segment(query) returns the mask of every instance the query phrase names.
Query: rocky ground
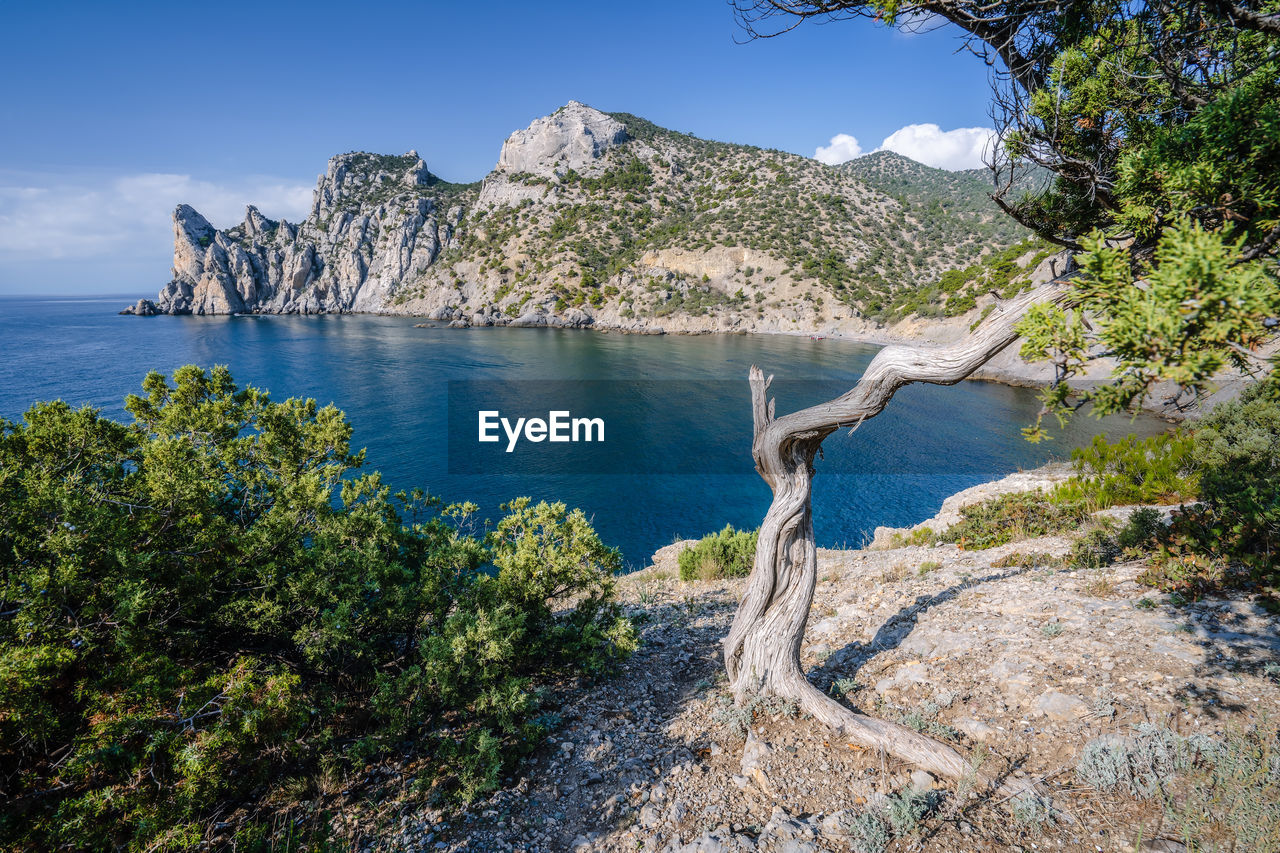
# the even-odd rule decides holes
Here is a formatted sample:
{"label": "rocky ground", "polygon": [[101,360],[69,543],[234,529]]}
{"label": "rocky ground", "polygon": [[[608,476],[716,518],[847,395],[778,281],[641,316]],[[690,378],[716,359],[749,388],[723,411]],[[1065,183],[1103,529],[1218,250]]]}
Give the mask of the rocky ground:
{"label": "rocky ground", "polygon": [[[719,646],[729,627],[743,580],[680,582],[675,562],[682,542],[661,550],[650,567],[625,579],[621,594],[643,631],[644,645],[617,679],[574,691],[562,709],[562,724],[503,791],[459,815],[427,810],[382,816],[398,829],[378,831],[367,848],[464,851],[802,851],[879,849],[858,834],[860,816],[899,808],[911,796],[930,805],[926,817],[907,820],[888,850],[1182,850],[1160,806],[1079,783],[1075,771],[1085,744],[1099,737],[1117,742],[1150,723],[1184,734],[1234,732],[1280,712],[1280,620],[1248,597],[1215,598],[1182,607],[1134,581],[1141,567],[1126,563],[1101,570],[1064,570],[1058,558],[1070,551],[1069,537],[1045,537],[972,553],[950,545],[819,552],[819,580],[802,656],[813,682],[865,713],[901,722],[953,743],[985,767],[1039,783],[1051,811],[995,799],[968,782],[938,780],[872,751],[859,750],[777,700],[735,709],[723,688]],[[1062,472],[1048,469],[969,492],[967,501],[1056,479]],[[946,505],[938,523],[961,502]]]}

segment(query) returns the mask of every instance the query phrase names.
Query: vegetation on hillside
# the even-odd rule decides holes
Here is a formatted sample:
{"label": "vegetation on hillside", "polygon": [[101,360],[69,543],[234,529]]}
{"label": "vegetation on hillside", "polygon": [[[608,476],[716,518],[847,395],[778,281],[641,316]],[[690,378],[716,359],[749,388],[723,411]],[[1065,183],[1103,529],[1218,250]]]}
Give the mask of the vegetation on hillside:
{"label": "vegetation on hillside", "polygon": [[[943,272],[1012,245],[1027,235],[982,197],[982,182],[971,175],[948,177],[935,189],[935,169],[912,177],[909,190],[894,197],[854,172],[783,152],[705,140],[666,130],[630,114],[614,113],[627,129],[629,141],[608,153],[588,176],[568,168],[553,178],[520,173],[504,177],[516,185],[537,190],[541,198],[471,210],[434,278],[400,296],[407,301],[440,280],[458,287],[477,276],[498,281],[492,298],[516,311],[529,299],[550,296],[559,307],[612,305],[633,316],[728,311],[743,316],[761,315],[767,309],[790,309],[819,322],[838,303],[847,312],[885,321],[900,316],[918,287],[936,281]],[[646,254],[676,249],[699,256],[725,249],[747,250],[749,258],[713,280],[690,272],[652,274],[641,261]],[[914,300],[913,307],[941,300]]]}
{"label": "vegetation on hillside", "polygon": [[[1191,598],[1225,588],[1249,588],[1280,600],[1280,382],[1273,380],[1253,386],[1238,400],[1221,403],[1195,426],[1139,441],[1132,436],[1110,444],[1099,436],[1092,445],[1072,451],[1076,474],[1049,492],[1008,494],[961,509],[962,520],[937,536],[926,531],[903,544],[927,544],[934,541],[953,542],[970,549],[986,549],[1021,539],[1084,530],[1072,560],[1077,566],[1100,567],[1124,558],[1141,559],[1148,566],[1139,580],[1157,588]],[[1090,517],[1092,513],[1112,506],[1139,505],[1179,505],[1167,525],[1156,511],[1136,512],[1119,531]]]}
{"label": "vegetation on hillside", "polygon": [[224,367],[208,372],[189,365],[167,378],[153,372],[125,406],[135,421],[126,425],[60,402],[34,404],[21,423],[0,422],[0,755],[6,803],[0,818],[0,846],[12,850],[177,850],[208,843],[242,850],[266,845],[272,811],[289,815],[303,801],[320,803],[326,792],[364,785],[370,764],[394,759],[429,797],[467,800],[496,787],[502,767],[539,741],[550,720],[541,711],[546,688],[562,677],[600,674],[635,647],[635,633],[612,601],[618,553],[602,544],[580,511],[517,499],[487,536],[472,534],[471,506],[391,491],[349,446],[351,427],[338,409],[294,398],[278,404],[257,388],[238,388]]}
{"label": "vegetation on hillside", "polygon": [[[1023,322],[1025,358],[1053,358],[1060,381],[1045,394],[1046,409],[1062,416],[1087,403],[1100,413],[1126,410],[1164,380],[1178,384],[1185,403],[1203,394],[1213,376],[1228,367],[1257,372],[1270,368],[1256,353],[1280,328],[1280,17],[1272,0],[1221,3],[1204,0],[986,3],[969,0],[833,0],[734,0],[739,20],[751,35],[772,35],[790,28],[801,18],[864,18],[911,30],[923,21],[948,22],[966,35],[966,46],[993,66],[993,114],[1002,143],[992,151],[999,205],[1047,241],[1079,251],[1080,274],[1062,302],[1039,306]],[[1111,381],[1074,396],[1064,382],[1104,355],[1114,360]],[[1023,177],[1046,172],[1053,177],[1041,190]]]}
{"label": "vegetation on hillside", "polygon": [[747,577],[752,570],[758,538],[758,531],[737,531],[729,524],[724,529],[701,539],[696,544],[680,553],[678,559],[680,580],[709,580],[730,577]]}

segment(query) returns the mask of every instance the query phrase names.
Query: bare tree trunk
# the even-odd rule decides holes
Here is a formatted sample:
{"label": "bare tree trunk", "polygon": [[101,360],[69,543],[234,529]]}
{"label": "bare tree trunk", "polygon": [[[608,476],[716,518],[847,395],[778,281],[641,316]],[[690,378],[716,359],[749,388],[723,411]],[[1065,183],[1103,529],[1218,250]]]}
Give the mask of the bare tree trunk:
{"label": "bare tree trunk", "polygon": [[[838,399],[778,418],[767,392],[771,381],[754,365],[750,372],[754,425],[753,454],[758,471],[773,490],[773,502],[761,525],[753,570],[725,645],[725,663],[732,689],[739,702],[757,694],[782,696],[796,701],[801,709],[861,746],[879,749],[938,776],[957,779],[975,771],[957,750],[902,726],[857,714],[819,691],[806,678],[800,665],[800,651],[816,582],[816,552],[811,511],[812,466],[823,439],[841,427],[854,427],[883,410],[900,387],[915,382],[951,384],[961,381],[1018,338],[1014,326],[1033,303],[1061,300],[1061,282],[1055,280],[1005,304],[1000,315],[963,343],[945,348],[887,346],[877,354],[856,386]],[[1024,786],[1004,785],[1001,793],[1018,794]]]}

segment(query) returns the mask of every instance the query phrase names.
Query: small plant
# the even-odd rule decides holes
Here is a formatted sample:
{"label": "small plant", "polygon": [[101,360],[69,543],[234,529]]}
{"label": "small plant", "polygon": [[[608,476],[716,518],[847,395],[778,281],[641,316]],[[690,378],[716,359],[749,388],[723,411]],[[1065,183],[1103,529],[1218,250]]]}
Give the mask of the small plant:
{"label": "small plant", "polygon": [[839,678],[832,683],[830,691],[833,695],[846,696],[857,691],[862,689],[862,685],[852,678]]}
{"label": "small plant", "polygon": [[1149,507],[1142,507],[1133,512],[1125,525],[1116,535],[1116,542],[1122,549],[1141,549],[1156,541],[1165,529],[1163,515],[1156,509]]}
{"label": "small plant", "polygon": [[1218,833],[1234,840],[1233,849],[1276,852],[1280,847],[1280,731],[1271,726],[1258,726],[1243,732],[1229,732],[1221,738],[1200,734],[1185,737],[1161,727],[1143,723],[1133,737],[1120,739],[1110,735],[1087,743],[1077,766],[1076,780],[1101,790],[1119,790],[1141,799],[1159,799],[1167,819],[1189,841]]}
{"label": "small plant", "polygon": [[954,740],[960,738],[957,730],[937,720],[937,716],[940,709],[937,703],[926,700],[917,709],[900,714],[900,722],[905,726],[923,734],[927,734],[941,739]]}
{"label": "small plant", "polygon": [[933,560],[929,560],[921,563],[917,572],[919,576],[924,576],[941,568],[943,563]]}
{"label": "small plant", "polygon": [[893,547],[932,546],[938,541],[938,534],[930,528],[924,527],[904,533],[893,534],[892,541]]}
{"label": "small plant", "polygon": [[954,542],[966,549],[979,550],[995,547],[1012,541],[1060,533],[1077,528],[1087,518],[1083,503],[1074,501],[1066,502],[1051,501],[1041,492],[1004,494],[991,500],[965,507],[960,510],[962,520],[943,533],[940,539],[947,542]]}
{"label": "small plant", "polygon": [[892,583],[900,581],[909,576],[910,572],[908,564],[904,562],[899,562],[894,564],[881,575],[881,581],[885,583]]}
{"label": "small plant", "polygon": [[915,833],[919,828],[921,822],[936,808],[937,798],[932,792],[927,792],[908,787],[900,792],[889,796],[885,810],[885,815],[896,837]]}
{"label": "small plant", "polygon": [[1091,705],[1090,714],[1093,718],[1110,720],[1114,718],[1117,712],[1115,705],[1115,699],[1109,689],[1103,688],[1099,693],[1095,700]]}
{"label": "small plant", "polygon": [[850,849],[856,853],[882,853],[893,839],[887,822],[877,814],[868,812],[857,815],[847,825],[846,830],[849,836]]}
{"label": "small plant", "polygon": [[680,577],[681,581],[718,579],[728,577],[744,577],[750,574],[753,565],[758,535],[758,531],[738,531],[729,525],[718,533],[709,535],[681,553],[678,558]]}
{"label": "small plant", "polygon": [[719,697],[720,706],[712,714],[713,722],[726,726],[736,739],[745,739],[758,713],[775,717],[795,718],[799,712],[798,704],[791,700],[783,697],[755,695],[743,704],[736,704],[732,696],[724,694]]}
{"label": "small plant", "polygon": [[1227,564],[1220,558],[1202,553],[1195,544],[1181,540],[1162,547],[1148,559],[1148,568],[1137,577],[1138,583],[1153,587],[1163,592],[1176,593],[1184,600],[1197,600],[1206,594],[1225,586],[1229,574]]}
{"label": "small plant", "polygon": [[1148,611],[1150,610],[1154,610],[1157,606],[1156,602],[1146,596],[1134,603],[1135,608]]}
{"label": "small plant", "polygon": [[1029,553],[1019,552],[1012,552],[992,562],[992,568],[1030,568],[1045,565],[1051,565],[1060,561],[1052,555],[1033,552]]}
{"label": "small plant", "polygon": [[1060,622],[1054,621],[1043,624],[1040,629],[1043,636],[1050,639],[1056,638],[1063,633],[1064,627]]}
{"label": "small plant", "polygon": [[1110,530],[1102,525],[1091,529],[1074,543],[1068,563],[1072,569],[1097,569],[1112,565],[1122,555],[1122,550],[1115,537]]}
{"label": "small plant", "polygon": [[1187,768],[1190,759],[1187,740],[1165,728],[1145,723],[1139,725],[1137,734],[1131,738],[1101,737],[1087,742],[1077,765],[1076,777],[1079,782],[1104,791],[1119,790],[1142,799],[1150,798],[1160,789],[1163,782],[1176,772]]}
{"label": "small plant", "polygon": [[1014,821],[1019,825],[1038,834],[1041,830],[1053,820],[1052,810],[1047,800],[1033,793],[1024,792],[1014,797],[1011,803],[1011,810]]}
{"label": "small plant", "polygon": [[1116,584],[1109,572],[1104,569],[1097,569],[1091,571],[1088,579],[1081,590],[1085,595],[1101,598],[1114,594],[1116,590]]}

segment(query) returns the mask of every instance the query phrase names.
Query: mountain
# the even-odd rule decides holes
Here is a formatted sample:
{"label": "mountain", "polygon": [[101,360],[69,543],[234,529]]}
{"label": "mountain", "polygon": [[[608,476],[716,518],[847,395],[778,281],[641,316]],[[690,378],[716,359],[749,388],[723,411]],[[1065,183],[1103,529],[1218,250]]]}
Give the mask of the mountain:
{"label": "mountain", "polygon": [[464,324],[589,325],[637,330],[818,330],[895,319],[947,271],[975,265],[1028,237],[1000,216],[973,176],[936,170],[892,154],[875,154],[836,168],[793,154],[701,139],[664,129],[627,113],[605,113],[573,101],[507,138],[493,171],[479,184],[451,184],[432,174],[415,151],[402,156],[351,153],[334,157],[317,183],[311,212],[300,224],[269,220],[251,206],[242,224],[219,230],[185,204],[174,212],[175,249],[172,279],[154,303],[144,299],[126,312],[179,314],[363,312],[401,313]]}
{"label": "mountain", "polygon": [[840,164],[836,168],[846,172],[870,187],[918,209],[931,210],[999,239],[1018,240],[1025,236],[1025,231],[999,209],[989,196],[993,189],[991,174],[985,168],[952,172],[928,166],[891,151],[878,151]]}

